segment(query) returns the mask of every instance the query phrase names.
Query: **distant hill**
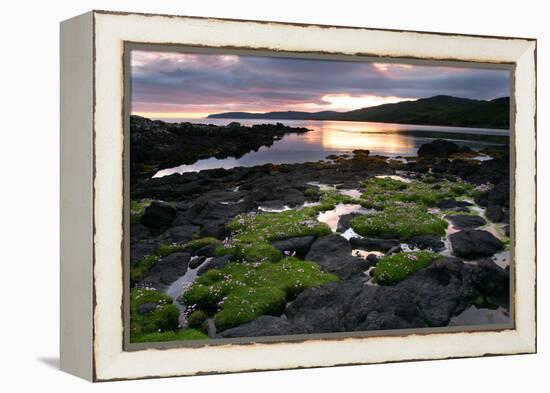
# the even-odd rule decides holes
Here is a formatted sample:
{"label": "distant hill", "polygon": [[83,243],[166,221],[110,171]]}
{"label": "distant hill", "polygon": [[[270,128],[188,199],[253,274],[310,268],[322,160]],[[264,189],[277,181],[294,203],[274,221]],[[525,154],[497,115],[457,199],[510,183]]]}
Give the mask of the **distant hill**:
{"label": "distant hill", "polygon": [[489,128],[509,129],[509,97],[504,97],[491,100],[477,100],[440,95],[412,101],[407,101],[391,104],[386,104],[345,112],[328,111],[318,112],[300,112],[296,111],[257,113],[241,112],[231,112],[209,115],[208,118],[259,119],[313,120],[331,120],[364,121],[406,124]]}

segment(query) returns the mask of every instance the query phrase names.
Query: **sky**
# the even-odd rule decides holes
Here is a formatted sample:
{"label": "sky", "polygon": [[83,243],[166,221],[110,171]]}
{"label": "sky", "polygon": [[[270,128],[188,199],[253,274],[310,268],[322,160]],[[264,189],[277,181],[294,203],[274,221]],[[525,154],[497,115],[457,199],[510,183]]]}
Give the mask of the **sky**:
{"label": "sky", "polygon": [[210,114],[235,111],[252,112],[287,111],[305,111],[312,112],[328,110],[347,111],[372,106],[434,96],[442,94],[475,99],[492,99],[509,95],[509,71],[501,70],[347,61],[300,59],[294,58],[142,51],[134,50],[131,54],[131,113],[151,118],[203,118]]}

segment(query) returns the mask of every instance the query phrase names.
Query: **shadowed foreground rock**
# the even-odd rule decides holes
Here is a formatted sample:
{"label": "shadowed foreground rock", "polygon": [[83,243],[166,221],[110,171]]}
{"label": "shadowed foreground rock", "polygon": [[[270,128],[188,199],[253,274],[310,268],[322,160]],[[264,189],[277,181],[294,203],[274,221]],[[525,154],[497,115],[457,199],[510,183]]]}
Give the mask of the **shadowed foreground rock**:
{"label": "shadowed foreground rock", "polygon": [[491,256],[503,248],[503,243],[490,233],[482,230],[464,230],[448,236],[452,245],[453,253],[458,256],[463,258],[472,259],[480,257],[487,257]]}
{"label": "shadowed foreground rock", "polygon": [[309,252],[306,256],[306,260],[317,262],[323,270],[334,274],[343,280],[348,279],[353,276],[364,272],[370,265],[370,263],[361,258],[355,257],[351,255],[352,251],[350,244],[346,239],[339,235],[334,234],[318,238],[313,244]]}
{"label": "shadowed foreground rock", "polygon": [[341,282],[333,282],[323,286],[309,289],[303,292],[293,301],[288,304],[281,317],[271,316],[263,316],[251,322],[221,333],[218,337],[237,337],[321,333],[349,331],[367,331],[389,329],[403,329],[446,326],[453,316],[465,310],[480,293],[485,295],[506,296],[508,289],[509,273],[488,260],[482,261],[477,265],[470,265],[457,258],[447,257],[413,274],[395,286],[374,286],[366,284],[364,279],[359,277]]}

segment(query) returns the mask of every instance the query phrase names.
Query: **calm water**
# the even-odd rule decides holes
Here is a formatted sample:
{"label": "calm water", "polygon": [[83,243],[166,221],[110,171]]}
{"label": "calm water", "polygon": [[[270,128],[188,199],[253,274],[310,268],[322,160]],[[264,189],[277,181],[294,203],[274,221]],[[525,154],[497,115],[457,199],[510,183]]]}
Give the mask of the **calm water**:
{"label": "calm water", "polygon": [[[176,173],[190,172],[216,168],[223,168],[228,169],[239,166],[247,167],[271,163],[293,163],[312,162],[325,159],[328,155],[349,153],[355,149],[369,149],[371,153],[390,157],[401,156],[415,156],[419,147],[423,144],[437,138],[428,133],[441,132],[454,134],[452,140],[459,144],[465,144],[476,150],[486,147],[495,147],[503,144],[487,141],[469,140],[468,135],[509,136],[509,130],[410,125],[366,122],[300,120],[233,119],[160,119],[164,121],[202,123],[220,125],[226,125],[233,121],[246,125],[273,123],[281,122],[286,125],[296,127],[305,127],[313,131],[302,134],[287,134],[282,139],[275,141],[271,147],[261,147],[258,151],[250,152],[239,158],[230,158],[222,159],[210,158],[198,161],[191,165],[183,165],[159,171],[154,177],[160,177]],[[427,131],[427,136],[407,135],[406,131]],[[457,138],[456,134],[464,135]]]}

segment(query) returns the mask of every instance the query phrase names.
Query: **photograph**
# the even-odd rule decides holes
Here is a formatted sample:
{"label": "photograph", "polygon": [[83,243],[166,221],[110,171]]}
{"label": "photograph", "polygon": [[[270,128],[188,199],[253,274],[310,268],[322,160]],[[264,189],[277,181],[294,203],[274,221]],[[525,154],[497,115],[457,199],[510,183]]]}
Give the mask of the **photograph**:
{"label": "photograph", "polygon": [[307,339],[311,335],[403,334],[412,332],[498,330],[513,328],[512,235],[510,177],[510,147],[513,137],[511,107],[513,68],[500,64],[303,55],[139,45],[125,49],[125,109],[128,189],[126,235],[129,245],[127,267],[128,331],[130,343],[189,342],[214,342],[220,339],[254,340],[258,337]]}

